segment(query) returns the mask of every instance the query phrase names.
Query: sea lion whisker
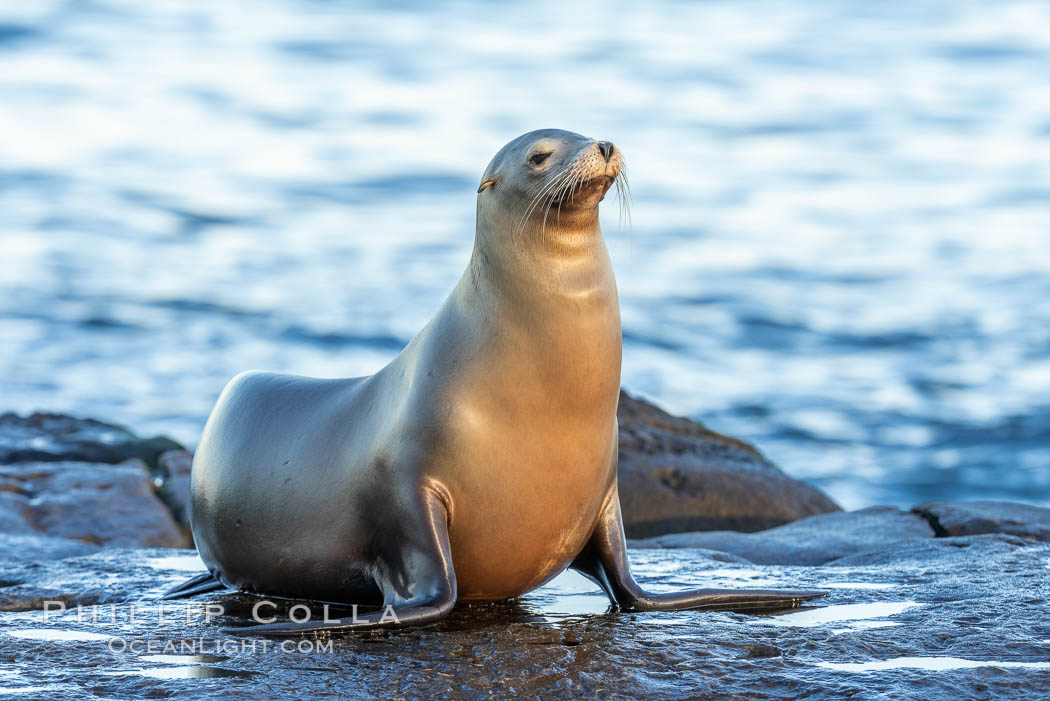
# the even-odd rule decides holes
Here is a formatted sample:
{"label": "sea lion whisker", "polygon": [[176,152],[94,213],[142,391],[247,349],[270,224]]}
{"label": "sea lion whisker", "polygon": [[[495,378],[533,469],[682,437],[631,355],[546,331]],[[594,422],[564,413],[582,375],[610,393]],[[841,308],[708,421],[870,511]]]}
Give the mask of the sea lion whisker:
{"label": "sea lion whisker", "polygon": [[533,198],[529,206],[519,221],[517,232],[523,231],[525,224],[537,205],[542,199],[546,191],[553,187],[559,186],[561,180],[567,176],[567,168],[556,174],[551,176],[540,189]]}
{"label": "sea lion whisker", "polygon": [[541,229],[541,235],[545,241],[545,230],[546,222],[550,207],[573,175],[575,162],[569,164],[545,187],[537,195],[532,204],[522,219],[521,227],[524,228],[524,223],[535,209],[539,202],[544,201],[544,217]]}
{"label": "sea lion whisker", "polygon": [[633,203],[633,195],[631,191],[629,179],[629,174],[626,163],[623,163],[621,169],[621,173],[628,197],[629,201]]}
{"label": "sea lion whisker", "polygon": [[613,185],[615,186],[618,208],[618,226],[622,231],[624,222],[623,201],[622,186],[619,178],[617,177],[614,181]]}
{"label": "sea lion whisker", "polygon": [[569,176],[558,189],[557,199],[562,200],[571,193],[573,187],[582,169],[582,165],[576,159],[567,167],[570,171]]}
{"label": "sea lion whisker", "polygon": [[537,188],[537,190],[530,200],[529,204],[519,221],[519,228],[523,226],[524,222],[528,217],[544,191],[553,184],[562,173],[553,174]]}
{"label": "sea lion whisker", "polygon": [[632,204],[630,191],[626,179],[618,177],[616,181],[618,185],[618,195],[621,199],[622,211],[626,226],[630,228],[632,223],[631,220],[631,206]]}
{"label": "sea lion whisker", "polygon": [[541,183],[530,202],[530,206],[527,208],[526,213],[523,218],[527,217],[535,205],[540,199],[545,191],[556,185],[557,181],[565,175],[566,171],[562,170],[552,174],[548,179]]}
{"label": "sea lion whisker", "polygon": [[571,201],[574,201],[575,195],[584,182],[586,172],[586,168],[581,163],[577,171],[576,177],[568,192],[568,196]]}
{"label": "sea lion whisker", "polygon": [[574,176],[561,188],[561,192],[558,201],[558,220],[560,223],[560,215],[562,206],[566,201],[575,202],[575,195],[584,180],[587,169],[585,164],[577,159],[572,163]]}
{"label": "sea lion whisker", "polygon": [[[527,222],[535,209],[542,200],[544,195],[547,190],[555,186],[553,177],[534,197],[522,215],[516,228],[516,232],[520,234],[524,229]],[[559,178],[563,174],[559,174]]]}
{"label": "sea lion whisker", "polygon": [[622,162],[620,171],[617,177],[618,180],[622,180],[622,187],[625,194],[624,207],[628,228],[631,228],[631,207],[633,203],[633,196],[630,187],[628,170],[626,162]]}
{"label": "sea lion whisker", "polygon": [[541,228],[541,238],[545,243],[546,239],[546,223],[552,206],[557,199],[558,205],[557,220],[560,225],[560,215],[561,205],[564,200],[564,194],[569,183],[571,183],[579,166],[575,160],[566,166],[565,170],[567,173],[566,177],[562,179],[558,187],[553,190],[546,198],[546,202],[544,206],[544,216]]}
{"label": "sea lion whisker", "polygon": [[571,165],[575,176],[566,181],[559,190],[557,200],[558,204],[557,215],[557,220],[560,225],[560,219],[561,209],[566,197],[573,198],[576,184],[579,180],[584,169],[577,159]]}
{"label": "sea lion whisker", "polygon": [[579,169],[579,165],[574,161],[568,164],[562,172],[564,176],[560,178],[558,186],[549,191],[545,198],[543,217],[543,224],[540,229],[540,234],[543,241],[547,241],[547,218],[550,213],[550,207],[554,204],[554,200],[558,198],[558,221],[561,222],[562,208],[562,203],[566,186],[572,182],[572,178],[577,169]]}
{"label": "sea lion whisker", "polygon": [[[546,243],[546,224],[550,211],[550,209],[558,195],[563,190],[563,184],[546,197],[546,201],[544,205],[544,215],[541,227],[541,240]],[[558,219],[560,224],[560,201],[559,204],[559,208]],[[564,180],[568,181],[569,177]]]}
{"label": "sea lion whisker", "polygon": [[577,185],[582,177],[584,170],[582,164],[574,161],[574,175],[570,180],[567,185],[562,188],[561,195],[558,200],[558,220],[560,224],[560,215],[562,206],[567,199],[573,203]]}

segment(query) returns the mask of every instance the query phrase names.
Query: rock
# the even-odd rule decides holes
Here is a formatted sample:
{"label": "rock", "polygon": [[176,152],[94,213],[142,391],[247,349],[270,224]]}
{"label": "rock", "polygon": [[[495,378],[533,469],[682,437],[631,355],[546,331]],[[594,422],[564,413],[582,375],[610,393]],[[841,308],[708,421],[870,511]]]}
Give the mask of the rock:
{"label": "rock", "polygon": [[672,534],[630,542],[633,548],[703,548],[732,554],[757,564],[804,565],[819,565],[835,559],[883,546],[918,539],[930,539],[936,534],[925,519],[915,514],[902,511],[894,507],[882,506],[857,511],[832,513],[811,517],[772,529],[756,533],[724,531]]}
{"label": "rock", "polygon": [[756,531],[774,527],[813,515],[841,511],[840,507],[817,488],[789,477],[747,443],[718,434],[689,419],[673,416],[646,402],[621,392],[619,410],[619,491],[626,534],[635,539],[675,532],[709,530]]}
{"label": "rock", "polygon": [[23,534],[35,532],[32,522],[32,511],[27,497],[22,494],[11,491],[0,491],[0,533],[18,533]]}
{"label": "rock", "polygon": [[24,418],[12,413],[0,414],[0,464],[35,462],[68,461],[116,464],[136,457],[151,466],[156,465],[158,456],[165,451],[183,448],[179,444],[165,437],[141,438],[123,427],[91,419],[81,419],[54,413],[36,413]]}
{"label": "rock", "polygon": [[168,510],[153,493],[150,477],[142,460],[133,460],[117,465],[70,462],[50,462],[0,466],[0,480],[7,488],[0,503],[0,523],[6,524],[13,533],[35,533],[98,545],[184,547],[187,542]]}
{"label": "rock", "polygon": [[[854,567],[901,568],[906,566],[927,569],[935,566],[957,568],[960,573],[973,569],[972,559],[998,553],[1005,553],[1031,544],[1023,538],[1001,534],[986,534],[973,536],[931,538],[917,541],[889,543],[830,561],[829,566]],[[965,585],[960,591],[968,589]]]}
{"label": "rock", "polygon": [[159,483],[156,491],[158,496],[167,506],[186,537],[190,539],[190,481],[193,453],[185,450],[173,450],[161,454],[158,459],[158,475]]}
{"label": "rock", "polygon": [[[27,533],[0,533],[0,563],[37,562],[60,559],[88,554],[99,550],[99,546],[84,541],[42,534],[34,532]],[[0,573],[0,586],[3,586],[3,577]]]}
{"label": "rock", "polygon": [[178,574],[166,576],[153,567],[153,563],[177,563],[184,560],[203,569],[203,565],[194,552],[143,548],[125,549],[120,547],[101,549],[96,547],[93,551],[42,563],[13,562],[0,565],[0,611],[23,611],[41,609],[45,600],[61,601],[70,606],[129,602],[138,599],[155,598],[168,587],[168,582],[178,579]]}
{"label": "rock", "polygon": [[940,536],[957,536],[996,533],[1010,534],[1050,542],[1050,509],[1020,504],[988,501],[969,502],[929,502],[914,507],[913,512],[927,518]]}
{"label": "rock", "polygon": [[[188,529],[181,529],[163,503],[156,498],[148,467],[159,468],[159,455],[182,450],[180,445],[164,437],[142,439],[123,427],[99,421],[41,412],[23,418],[11,413],[0,415],[0,534],[20,534],[32,538],[14,542],[7,536],[0,538],[0,552],[7,551],[11,557],[18,557],[18,547],[39,546],[39,552],[27,558],[65,557],[86,551],[83,544],[182,547],[189,543]],[[160,488],[183,479],[174,455],[161,471]],[[185,518],[185,505],[172,500],[180,509],[178,518]],[[161,494],[178,493],[181,487],[172,487]]]}
{"label": "rock", "polygon": [[[577,576],[562,576],[541,589],[506,603],[458,606],[448,620],[416,628],[290,640],[291,648],[274,639],[230,639],[220,629],[249,623],[254,597],[217,592],[185,602],[158,602],[155,593],[195,573],[200,564],[191,551],[116,549],[36,566],[0,567],[0,609],[0,640],[5,690],[32,689],[33,698],[98,698],[197,697],[221,694],[260,700],[296,698],[511,698],[995,698],[1042,697],[1049,679],[1046,609],[1050,593],[1050,544],[1001,534],[958,538],[915,538],[875,547],[880,555],[862,566],[738,566],[712,560],[693,550],[649,550],[632,553],[637,577],[649,587],[826,587],[830,594],[823,606],[770,617],[699,611],[638,613],[609,612],[596,586]],[[45,622],[40,607],[49,598],[66,602],[70,610]],[[275,612],[282,621],[296,602],[279,601]],[[223,606],[222,613],[208,619],[203,605]],[[76,604],[101,604],[83,609],[78,623]]]}

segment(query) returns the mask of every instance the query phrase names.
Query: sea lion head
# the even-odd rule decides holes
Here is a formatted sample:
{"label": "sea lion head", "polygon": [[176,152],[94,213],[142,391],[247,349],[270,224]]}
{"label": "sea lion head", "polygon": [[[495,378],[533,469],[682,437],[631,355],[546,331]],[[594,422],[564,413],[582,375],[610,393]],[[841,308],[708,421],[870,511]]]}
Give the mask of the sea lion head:
{"label": "sea lion head", "polygon": [[557,129],[544,129],[527,133],[506,144],[494,157],[486,169],[478,189],[478,218],[491,226],[519,233],[531,230],[550,236],[552,232],[580,233],[597,228],[598,205],[613,184],[622,185],[623,156],[612,142],[595,140],[575,133]]}

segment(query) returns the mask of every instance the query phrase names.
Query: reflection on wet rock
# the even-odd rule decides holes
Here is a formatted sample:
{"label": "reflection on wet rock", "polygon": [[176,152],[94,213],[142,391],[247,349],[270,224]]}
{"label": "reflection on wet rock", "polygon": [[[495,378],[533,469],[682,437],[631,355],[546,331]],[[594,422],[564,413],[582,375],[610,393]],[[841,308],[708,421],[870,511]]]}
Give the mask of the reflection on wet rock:
{"label": "reflection on wet rock", "polygon": [[[220,592],[189,602],[165,602],[163,618],[156,596],[167,586],[183,579],[198,560],[191,551],[116,549],[84,558],[56,561],[22,572],[22,589],[46,589],[74,600],[90,581],[104,606],[86,607],[80,623],[74,606],[45,624],[42,611],[0,611],[0,640],[8,661],[0,665],[0,687],[32,687],[53,698],[83,694],[124,697],[164,693],[188,696],[230,688],[254,699],[286,698],[288,688],[301,698],[336,694],[343,697],[526,696],[835,696],[864,674],[860,695],[976,697],[1039,692],[1046,672],[1046,629],[1041,604],[1016,605],[1050,598],[1050,543],[994,535],[974,537],[968,548],[923,549],[920,559],[899,558],[884,565],[783,566],[733,565],[689,549],[637,551],[631,562],[649,587],[740,586],[764,581],[784,587],[810,588],[833,582],[826,605],[770,616],[699,612],[629,614],[603,611],[604,599],[593,585],[577,576],[564,576],[516,601],[457,607],[449,619],[430,626],[343,636],[295,639],[283,650],[278,639],[224,639],[221,628],[249,620],[254,597]],[[117,606],[116,616],[100,615],[93,625],[88,612]],[[204,606],[222,606],[222,614],[204,615]],[[205,687],[225,680],[237,687]],[[281,602],[281,612],[298,602]]]}

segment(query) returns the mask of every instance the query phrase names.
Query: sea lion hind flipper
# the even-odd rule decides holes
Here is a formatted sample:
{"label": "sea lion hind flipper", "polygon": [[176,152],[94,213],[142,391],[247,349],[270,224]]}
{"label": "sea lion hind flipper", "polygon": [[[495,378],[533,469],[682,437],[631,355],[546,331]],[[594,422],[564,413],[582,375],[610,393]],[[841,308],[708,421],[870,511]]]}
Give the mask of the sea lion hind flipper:
{"label": "sea lion hind flipper", "polygon": [[570,566],[600,586],[615,606],[628,611],[652,611],[683,610],[772,611],[800,607],[804,602],[827,595],[826,591],[750,590],[700,589],[658,594],[647,592],[636,582],[630,570],[617,490],[614,486],[602,509],[596,528],[584,549]]}
{"label": "sea lion hind flipper", "polygon": [[380,585],[386,599],[381,610],[357,615],[356,610],[352,617],[329,621],[291,622],[224,628],[223,633],[231,635],[263,635],[279,637],[296,636],[308,633],[354,631],[394,626],[420,625],[443,619],[453,609],[457,598],[457,586],[452,561],[448,530],[449,510],[443,498],[429,489],[425,489],[423,500],[425,515],[420,521],[419,543],[425,544],[413,557],[399,558],[405,564],[405,570],[398,579],[407,582],[409,598],[405,598],[391,585],[391,578],[384,578]]}
{"label": "sea lion hind flipper", "polygon": [[226,585],[221,582],[210,573],[205,572],[190,579],[168,590],[161,596],[161,600],[171,600],[190,597],[199,594],[226,588]]}

